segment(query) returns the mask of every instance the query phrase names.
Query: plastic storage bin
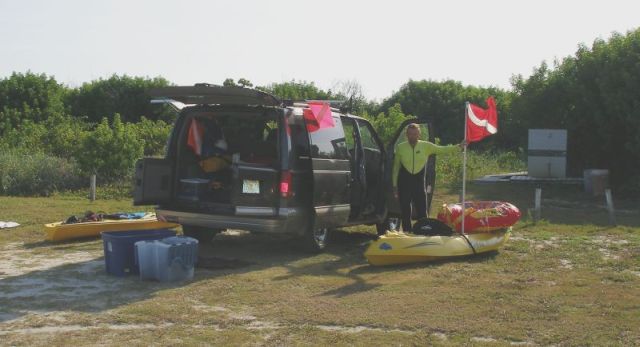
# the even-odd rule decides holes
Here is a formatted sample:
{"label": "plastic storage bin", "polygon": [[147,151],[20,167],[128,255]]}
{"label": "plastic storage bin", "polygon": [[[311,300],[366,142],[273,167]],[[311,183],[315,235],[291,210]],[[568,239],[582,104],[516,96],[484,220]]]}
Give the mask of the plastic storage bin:
{"label": "plastic storage bin", "polygon": [[137,261],[140,269],[140,278],[156,280],[166,282],[187,280],[193,278],[195,265],[197,260],[198,242],[196,239],[184,236],[175,236],[153,241],[140,241],[135,244]]}
{"label": "plastic storage bin", "polygon": [[145,230],[117,231],[106,231],[101,233],[103,242],[106,272],[116,276],[125,276],[131,274],[135,274],[139,273],[139,269],[135,261],[134,250],[134,246],[136,242],[144,240],[156,240],[165,238],[176,235],[176,231],[171,229],[149,229]]}

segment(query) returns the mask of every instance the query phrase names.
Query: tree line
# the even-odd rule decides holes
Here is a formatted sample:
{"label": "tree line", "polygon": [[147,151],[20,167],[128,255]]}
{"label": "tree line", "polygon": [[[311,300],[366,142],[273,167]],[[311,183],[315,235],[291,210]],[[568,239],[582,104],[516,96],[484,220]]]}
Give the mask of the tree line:
{"label": "tree line", "polygon": [[[410,116],[430,119],[442,144],[460,142],[463,135],[464,106],[466,101],[485,106],[484,101],[490,94],[496,98],[499,112],[499,133],[471,147],[487,151],[504,150],[525,153],[528,128],[568,129],[568,166],[570,175],[579,176],[585,168],[606,168],[610,170],[612,183],[626,191],[640,191],[640,78],[640,29],[623,34],[615,34],[608,40],[597,39],[591,46],[580,45],[575,55],[556,61],[550,66],[546,62],[534,68],[530,76],[513,76],[511,91],[495,87],[468,86],[456,81],[410,80],[396,92],[380,102],[365,99],[358,81],[343,82],[328,90],[321,89],[312,82],[292,81],[255,87],[248,79],[226,79],[221,84],[263,90],[283,99],[343,99],[354,113],[369,118],[385,138],[391,137],[397,123]],[[0,150],[40,152],[62,158],[75,158],[82,172],[99,171],[111,177],[120,177],[131,168],[132,162],[138,156],[160,154],[175,115],[168,108],[149,104],[148,89],[173,85],[163,77],[149,78],[116,75],[86,83],[76,88],[69,87],[44,74],[17,73],[0,80]]]}

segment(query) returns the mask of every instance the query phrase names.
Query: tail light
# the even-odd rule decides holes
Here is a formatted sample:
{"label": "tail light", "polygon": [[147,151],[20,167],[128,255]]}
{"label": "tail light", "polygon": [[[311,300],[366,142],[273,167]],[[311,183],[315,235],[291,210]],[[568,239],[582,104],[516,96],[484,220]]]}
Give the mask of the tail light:
{"label": "tail light", "polygon": [[284,170],[286,171],[282,171],[281,175],[280,186],[280,194],[282,198],[288,198],[292,196],[293,195],[291,183],[292,181],[292,176],[290,171],[288,170]]}

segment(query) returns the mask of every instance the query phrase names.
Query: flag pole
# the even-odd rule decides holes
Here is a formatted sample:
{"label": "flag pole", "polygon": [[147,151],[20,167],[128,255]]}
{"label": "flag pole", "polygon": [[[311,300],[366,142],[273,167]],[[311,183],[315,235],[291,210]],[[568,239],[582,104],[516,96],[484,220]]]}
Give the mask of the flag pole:
{"label": "flag pole", "polygon": [[468,116],[469,102],[465,102],[465,118],[463,123],[464,125],[464,131],[463,166],[462,189],[462,200],[461,231],[462,235],[466,234],[465,233],[465,216],[466,208],[465,210],[466,188],[466,175],[467,153],[467,122]]}

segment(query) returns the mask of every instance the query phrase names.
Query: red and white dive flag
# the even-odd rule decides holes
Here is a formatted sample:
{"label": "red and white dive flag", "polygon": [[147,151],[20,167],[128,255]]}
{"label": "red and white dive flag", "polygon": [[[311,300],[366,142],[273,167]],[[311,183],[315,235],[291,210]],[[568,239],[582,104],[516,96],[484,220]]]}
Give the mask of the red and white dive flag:
{"label": "red and white dive flag", "polygon": [[494,98],[491,95],[486,101],[488,108],[486,110],[474,104],[468,103],[467,109],[466,130],[466,139],[467,143],[475,142],[480,140],[487,136],[497,133],[497,111]]}
{"label": "red and white dive flag", "polygon": [[309,132],[313,132],[323,128],[334,127],[335,125],[333,120],[332,113],[331,109],[328,103],[318,102],[309,102],[308,104],[309,108],[303,110],[303,116],[307,123],[307,128]]}

